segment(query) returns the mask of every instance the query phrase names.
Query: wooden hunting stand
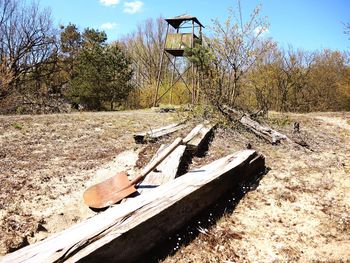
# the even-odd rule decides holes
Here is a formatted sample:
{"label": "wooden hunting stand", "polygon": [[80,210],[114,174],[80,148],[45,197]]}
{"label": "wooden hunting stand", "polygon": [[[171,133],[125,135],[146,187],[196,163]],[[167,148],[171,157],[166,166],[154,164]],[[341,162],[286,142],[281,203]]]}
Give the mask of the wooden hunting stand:
{"label": "wooden hunting stand", "polygon": [[[186,48],[193,48],[196,38],[201,44],[202,36],[202,29],[204,27],[197,18],[189,15],[183,15],[172,18],[168,18],[164,20],[168,23],[167,24],[166,36],[162,50],[160,62],[156,88],[154,96],[153,106],[156,107],[164,95],[171,91],[175,84],[181,79],[191,94],[191,99],[193,105],[196,99],[195,79],[194,72],[194,67],[192,63],[185,69],[181,72],[176,66],[176,59],[179,58],[185,59],[184,54]],[[173,67],[171,81],[170,85],[164,93],[159,96],[159,89],[161,82],[161,78],[164,55],[168,58]],[[192,69],[192,87],[190,88],[183,77],[185,73]],[[169,26],[171,26],[176,30],[175,33],[169,33]],[[174,75],[175,71],[177,73],[177,77],[174,81]],[[197,30],[198,35],[194,34]],[[189,32],[187,31],[192,30]]]}

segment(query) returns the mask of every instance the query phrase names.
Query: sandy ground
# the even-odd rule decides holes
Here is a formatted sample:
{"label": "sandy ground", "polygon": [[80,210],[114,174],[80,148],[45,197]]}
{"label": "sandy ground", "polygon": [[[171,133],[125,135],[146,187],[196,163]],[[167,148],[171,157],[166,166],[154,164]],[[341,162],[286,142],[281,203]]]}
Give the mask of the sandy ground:
{"label": "sandy ground", "polygon": [[[267,165],[271,170],[264,176],[255,190],[249,192],[238,202],[228,202],[227,209],[232,208],[233,211],[225,213],[216,220],[215,224],[205,227],[201,224],[197,225],[198,235],[188,244],[177,244],[174,255],[168,256],[164,262],[346,262],[350,262],[350,117],[350,113],[328,113],[316,114],[290,114],[286,115],[272,114],[270,121],[277,128],[290,136],[294,136],[292,132],[292,123],[297,120],[302,128],[299,136],[310,144],[312,151],[289,145],[272,146],[256,140],[252,135],[243,133],[230,133],[218,132],[211,149],[215,153],[219,144],[223,154],[239,148],[249,142],[256,149],[265,155]],[[214,219],[207,215],[208,220]],[[186,240],[186,235],[180,238]]]}
{"label": "sandy ground", "polygon": [[132,172],[138,157],[138,153],[142,147],[134,143],[133,136],[134,132],[147,130],[172,123],[178,114],[159,114],[149,111],[138,111],[136,115],[133,111],[118,113],[82,113],[55,115],[25,116],[0,116],[0,182],[2,191],[0,193],[0,219],[2,235],[0,237],[0,255],[41,239],[53,233],[57,232],[94,214],[83,202],[82,195],[86,188],[122,170]]}
{"label": "sandy ground", "polygon": [[[208,222],[195,221],[191,229],[169,237],[177,240],[164,256],[151,255],[166,262],[350,262],[350,113],[272,114],[269,120],[271,125],[287,135],[299,137],[310,145],[311,150],[291,145],[272,146],[244,130],[218,129],[207,156],[203,158],[195,158],[189,168],[196,167],[244,147],[249,143],[265,156],[269,172],[260,180],[259,185],[238,199],[234,194],[227,200],[224,212],[214,215],[209,211],[201,216]],[[22,116],[0,116],[0,174],[1,178],[0,217],[3,234],[0,238],[0,253],[4,254],[26,244],[31,243],[63,229],[94,214],[82,202],[82,194],[85,188],[121,170],[128,170],[132,175],[139,151],[144,164],[156,150],[158,145],[149,146],[149,156],[144,156],[144,146],[137,146],[132,139],[133,132],[166,125],[181,117],[177,114],[159,114],[148,111],[117,113],[81,113],[62,115]],[[301,134],[293,135],[291,126],[296,120],[301,124]],[[186,134],[187,130],[173,135],[168,141],[177,136]]]}

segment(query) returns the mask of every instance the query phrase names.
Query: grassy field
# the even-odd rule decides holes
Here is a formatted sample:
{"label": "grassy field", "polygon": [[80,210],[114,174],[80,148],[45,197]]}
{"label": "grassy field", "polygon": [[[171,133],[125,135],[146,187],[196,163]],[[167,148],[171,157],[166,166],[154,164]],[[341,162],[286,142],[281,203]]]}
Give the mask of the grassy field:
{"label": "grassy field", "polygon": [[[218,128],[208,153],[204,158],[195,158],[189,168],[197,167],[237,150],[245,148],[248,143],[265,156],[269,170],[260,181],[258,185],[243,195],[224,196],[220,204],[220,209],[207,210],[181,231],[170,237],[168,247],[162,253],[155,251],[148,257],[166,262],[271,262],[350,261],[350,251],[350,113],[277,114],[272,112],[269,117],[270,125],[292,137],[292,125],[296,120],[301,125],[301,136],[310,146],[310,150],[293,145],[272,146],[244,130]],[[95,214],[83,204],[81,196],[87,186],[109,176],[119,170],[126,170],[132,173],[150,159],[160,143],[147,146],[135,145],[132,136],[134,132],[156,128],[176,121],[183,117],[176,113],[158,113],[147,111],[139,111],[28,116],[0,116],[0,174],[1,178],[0,209],[1,232],[0,243],[0,254],[5,254],[17,248],[36,241]],[[190,128],[163,140],[169,142],[173,138],[187,133]]]}

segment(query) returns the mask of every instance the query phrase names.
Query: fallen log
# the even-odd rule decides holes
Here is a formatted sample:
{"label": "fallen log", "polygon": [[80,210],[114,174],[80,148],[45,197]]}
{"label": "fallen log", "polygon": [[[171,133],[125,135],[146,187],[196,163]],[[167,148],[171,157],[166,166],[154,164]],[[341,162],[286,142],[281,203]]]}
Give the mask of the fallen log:
{"label": "fallen log", "polygon": [[252,119],[246,114],[240,112],[227,106],[223,106],[222,111],[223,112],[228,115],[233,114],[235,115],[239,122],[249,130],[258,136],[264,139],[270,143],[273,144],[277,144],[283,142],[281,141],[292,142],[287,136],[267,126],[264,126]]}
{"label": "fallen log", "polygon": [[283,141],[290,141],[290,139],[285,135],[269,127],[261,125],[261,124],[245,115],[241,117],[240,122],[242,124],[247,128],[260,137],[266,140],[272,144],[277,144]]}
{"label": "fallen log", "polygon": [[167,106],[169,107],[152,107],[151,110],[152,110],[159,113],[163,113],[174,112],[176,111],[175,107],[171,106]]}
{"label": "fallen log", "polygon": [[[285,142],[299,145],[311,151],[314,151],[310,148],[309,144],[302,139],[297,137],[298,136],[289,137],[267,126],[264,126],[252,119],[246,114],[238,111],[227,106],[223,106],[223,108],[219,107],[221,112],[231,117],[230,114],[235,115],[237,120],[250,131],[272,144],[277,144],[283,142]],[[294,131],[296,128],[294,124]],[[299,129],[299,125],[298,127],[297,129]]]}
{"label": "fallen log", "polygon": [[215,125],[208,123],[206,124],[200,124],[195,127],[185,138],[184,140],[188,139],[186,138],[192,138],[188,141],[187,145],[187,149],[186,150],[190,152],[193,155],[202,156],[203,154],[208,148],[210,138],[213,134],[213,131],[215,127]]}
{"label": "fallen log", "polygon": [[186,174],[147,193],[122,204],[113,207],[66,230],[44,240],[21,249],[4,257],[2,262],[77,262],[129,262],[136,259],[142,254],[148,251],[168,236],[181,228],[194,216],[202,210],[215,202],[226,192],[231,190],[242,182],[251,178],[256,174],[264,170],[264,157],[251,150],[245,150],[227,156]]}
{"label": "fallen log", "polygon": [[139,143],[143,143],[155,141],[162,137],[170,134],[178,130],[182,129],[187,126],[186,125],[182,123],[175,123],[170,125],[156,129],[151,129],[150,131],[137,133],[133,136],[136,143],[141,144]]}

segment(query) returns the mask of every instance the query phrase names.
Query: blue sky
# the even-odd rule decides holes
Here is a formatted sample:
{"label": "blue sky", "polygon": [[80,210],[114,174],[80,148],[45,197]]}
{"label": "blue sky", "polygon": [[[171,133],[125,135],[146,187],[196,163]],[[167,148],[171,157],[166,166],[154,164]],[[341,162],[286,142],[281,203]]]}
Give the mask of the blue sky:
{"label": "blue sky", "polygon": [[[160,16],[171,17],[186,13],[196,16],[205,26],[210,26],[211,20],[216,18],[225,19],[228,15],[228,7],[237,7],[237,0],[130,0],[40,0],[41,7],[50,7],[56,24],[63,24],[74,23],[82,29],[86,27],[91,27],[105,30],[110,41],[116,40],[126,34],[136,29],[137,24],[141,23],[146,19],[151,17],[155,18]],[[244,20],[246,20],[253,9],[258,4],[262,5],[261,16],[267,16],[270,23],[268,35],[284,47],[291,45],[296,48],[301,48],[307,50],[318,50],[326,48],[342,50],[350,50],[350,41],[348,36],[344,35],[344,22],[350,23],[350,0],[267,0],[263,1],[253,0],[241,0],[241,6]]]}

